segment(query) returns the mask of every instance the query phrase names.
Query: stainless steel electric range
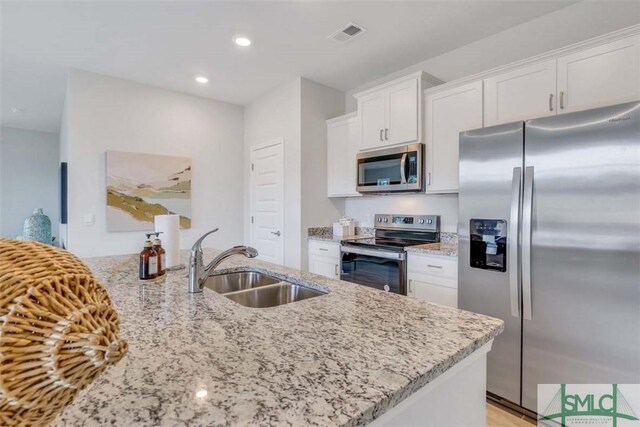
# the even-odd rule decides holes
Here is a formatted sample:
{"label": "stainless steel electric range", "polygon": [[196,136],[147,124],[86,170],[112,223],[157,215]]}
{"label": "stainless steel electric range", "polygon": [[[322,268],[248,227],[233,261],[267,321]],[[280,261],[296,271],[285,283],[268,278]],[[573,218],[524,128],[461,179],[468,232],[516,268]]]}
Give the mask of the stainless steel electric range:
{"label": "stainless steel electric range", "polygon": [[430,243],[436,243],[440,241],[440,217],[435,215],[418,215],[375,214],[375,236],[370,238],[361,238],[342,240],[341,245],[341,279],[355,283],[403,295],[407,295],[406,276],[406,247]]}

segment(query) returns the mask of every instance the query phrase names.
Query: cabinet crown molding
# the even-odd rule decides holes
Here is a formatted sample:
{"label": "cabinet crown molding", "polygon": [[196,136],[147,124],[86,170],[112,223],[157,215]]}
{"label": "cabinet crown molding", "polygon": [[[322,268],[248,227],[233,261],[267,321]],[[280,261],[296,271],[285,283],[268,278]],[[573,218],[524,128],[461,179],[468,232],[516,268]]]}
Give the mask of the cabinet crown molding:
{"label": "cabinet crown molding", "polygon": [[362,97],[407,80],[416,79],[420,79],[432,85],[439,85],[445,82],[441,80],[432,75],[420,70],[383,83],[372,87],[354,94],[353,97],[357,99]]}
{"label": "cabinet crown molding", "polygon": [[589,39],[531,57],[494,68],[448,82],[423,90],[423,94],[428,94],[433,93],[478,80],[482,80],[529,65],[546,60],[555,59],[562,56],[622,39],[636,35],[640,35],[640,24],[635,25]]}
{"label": "cabinet crown molding", "polygon": [[349,113],[329,119],[326,120],[326,124],[329,125],[338,122],[340,122],[357,118],[359,112],[355,111],[350,113]]}

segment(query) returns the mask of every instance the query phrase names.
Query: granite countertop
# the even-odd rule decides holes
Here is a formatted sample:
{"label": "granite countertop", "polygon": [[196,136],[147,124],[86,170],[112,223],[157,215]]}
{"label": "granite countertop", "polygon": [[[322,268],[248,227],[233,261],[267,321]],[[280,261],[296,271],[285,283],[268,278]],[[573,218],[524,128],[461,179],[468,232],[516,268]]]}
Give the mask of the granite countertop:
{"label": "granite countertop", "polygon": [[[404,247],[407,252],[453,257],[457,257],[458,252],[457,233],[441,232],[441,241],[438,243],[431,243],[420,245],[410,246]],[[339,243],[345,240],[353,240],[357,239],[362,240],[369,239],[372,244],[375,242],[371,234],[361,234],[350,236],[333,236],[331,228],[324,227],[324,228],[319,227],[317,228],[310,228],[308,234],[308,240],[312,240]],[[371,229],[365,229],[370,233]]]}
{"label": "granite countertop", "polygon": [[311,240],[329,242],[340,243],[345,240],[349,240],[364,239],[369,238],[372,236],[356,235],[343,236],[325,235],[310,235],[307,240]]}
{"label": "granite countertop", "polygon": [[453,257],[457,257],[458,251],[458,247],[457,243],[446,243],[440,242],[406,247],[405,250],[408,252]]}
{"label": "granite countertop", "polygon": [[308,229],[308,240],[312,240],[329,242],[340,243],[345,240],[351,240],[369,238],[373,236],[374,232],[373,228],[355,227],[356,234],[352,235],[338,236],[333,235],[333,227],[313,227]]}
{"label": "granite countertop", "polygon": [[[168,273],[166,278],[158,282],[141,284],[137,278],[137,255],[91,258],[85,261],[108,291],[121,318],[121,333],[130,345],[128,354],[89,385],[53,423],[57,426],[130,425],[194,426],[215,425],[363,425],[377,417],[491,340],[504,329],[501,320],[414,299],[238,256],[231,257],[218,268],[222,271],[257,270],[330,292],[325,295],[277,307],[260,309],[247,308],[205,288],[203,293],[188,294],[186,270]],[[205,250],[205,260],[211,259],[218,251]],[[181,254],[186,263],[188,255],[186,251]]]}

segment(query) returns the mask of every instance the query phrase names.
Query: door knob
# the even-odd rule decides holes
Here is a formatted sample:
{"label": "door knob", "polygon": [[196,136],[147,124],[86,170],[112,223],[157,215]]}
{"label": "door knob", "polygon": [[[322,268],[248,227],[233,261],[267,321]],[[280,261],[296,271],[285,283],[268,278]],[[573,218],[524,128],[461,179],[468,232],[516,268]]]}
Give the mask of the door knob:
{"label": "door knob", "polygon": [[271,234],[278,236],[282,235],[281,234],[281,232],[279,231],[275,231],[277,232],[271,232]]}

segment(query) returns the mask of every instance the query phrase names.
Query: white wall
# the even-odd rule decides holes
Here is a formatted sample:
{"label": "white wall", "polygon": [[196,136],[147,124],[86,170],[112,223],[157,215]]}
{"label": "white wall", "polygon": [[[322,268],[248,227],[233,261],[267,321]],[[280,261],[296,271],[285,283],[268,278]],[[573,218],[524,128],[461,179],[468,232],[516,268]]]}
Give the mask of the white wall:
{"label": "white wall", "polygon": [[415,71],[423,70],[445,81],[450,81],[488,70],[605,34],[640,23],[640,1],[582,1],[573,5],[535,19],[441,55],[421,62],[346,92],[345,105],[347,112],[356,111],[356,102],[352,95],[360,91]]}
{"label": "white wall", "polygon": [[35,131],[4,127],[0,131],[0,236],[11,238],[22,235],[24,220],[33,213],[34,208],[43,208],[44,212],[51,219],[53,236],[58,237],[57,225],[60,211],[59,198],[59,146],[57,133]]}
{"label": "white wall", "polygon": [[[82,257],[139,252],[145,239],[144,232],[106,232],[106,205],[105,151],[114,150],[190,157],[192,161],[192,228],[181,232],[181,247],[187,248],[206,231],[219,226],[220,231],[205,241],[206,246],[224,248],[240,243],[243,227],[241,214],[243,208],[241,175],[243,146],[243,107],[192,96],[78,70],[70,70],[67,97],[66,128],[67,157],[69,164],[69,223],[67,229],[68,249]],[[95,214],[95,226],[83,226],[83,214]]]}
{"label": "white wall", "polygon": [[361,227],[373,227],[373,215],[378,214],[390,214],[441,215],[441,231],[448,232],[457,232],[458,204],[458,194],[441,195],[409,194],[403,195],[366,196],[358,198],[348,198],[345,203],[345,212],[346,216],[356,219]]}
{"label": "white wall", "polygon": [[303,269],[307,270],[308,258],[307,228],[329,223],[341,217],[344,210],[344,199],[327,198],[327,131],[326,120],[344,114],[344,92],[322,85],[306,79],[301,79],[301,160],[302,195],[301,264]]}
{"label": "white wall", "polygon": [[294,268],[299,268],[301,264],[301,257],[299,247],[301,236],[301,183],[300,178],[301,158],[301,124],[300,120],[301,108],[301,79],[297,79],[277,88],[256,100],[250,104],[245,106],[244,117],[244,136],[245,152],[244,156],[245,204],[245,242],[250,243],[250,210],[249,163],[251,147],[262,144],[277,138],[284,138],[284,196],[285,200],[284,259],[285,265]]}

